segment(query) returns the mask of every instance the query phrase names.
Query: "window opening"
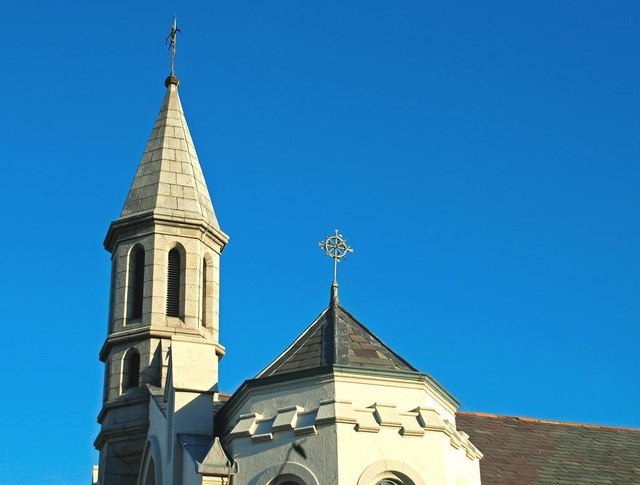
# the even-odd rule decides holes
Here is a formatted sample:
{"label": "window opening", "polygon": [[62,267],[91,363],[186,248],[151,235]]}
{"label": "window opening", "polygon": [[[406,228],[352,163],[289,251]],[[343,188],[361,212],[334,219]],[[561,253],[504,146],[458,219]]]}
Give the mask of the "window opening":
{"label": "window opening", "polygon": [[181,265],[181,256],[179,250],[175,248],[170,250],[168,256],[168,269],[167,292],[167,298],[166,315],[174,317],[180,317],[180,287]]}
{"label": "window opening", "polygon": [[132,252],[130,257],[129,274],[129,319],[140,319],[142,316],[144,279],[145,253],[143,248],[138,246]]}
{"label": "window opening", "polygon": [[138,387],[139,383],[140,365],[140,356],[136,349],[130,349],[127,353],[124,360],[124,370],[123,391],[134,387]]}
{"label": "window opening", "polygon": [[202,271],[202,282],[201,280],[202,287],[202,291],[201,300],[202,298],[201,307],[201,323],[203,327],[207,327],[207,297],[208,299],[207,290],[207,276],[208,268],[206,258],[203,258]]}

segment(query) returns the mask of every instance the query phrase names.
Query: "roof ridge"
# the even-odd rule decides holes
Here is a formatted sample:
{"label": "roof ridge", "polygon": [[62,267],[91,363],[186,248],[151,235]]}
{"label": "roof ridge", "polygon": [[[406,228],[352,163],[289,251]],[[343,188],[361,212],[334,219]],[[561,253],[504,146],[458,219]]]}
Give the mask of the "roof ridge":
{"label": "roof ridge", "polygon": [[264,368],[254,377],[257,378],[264,376],[268,371],[275,372],[283,365],[285,364],[290,355],[286,355],[295,348],[297,344],[301,342],[305,343],[310,337],[314,335],[312,331],[316,325],[320,320],[328,311],[330,307],[327,307],[314,319],[312,323],[305,328],[302,333],[295,338],[292,343]]}
{"label": "roof ridge", "polygon": [[473,416],[478,416],[497,419],[506,418],[515,419],[523,422],[527,422],[547,424],[553,424],[576,427],[581,427],[599,429],[606,429],[623,431],[638,432],[640,433],[640,428],[623,427],[617,426],[603,425],[554,420],[507,415],[494,414],[490,413],[466,411],[457,411],[456,414],[468,415]]}

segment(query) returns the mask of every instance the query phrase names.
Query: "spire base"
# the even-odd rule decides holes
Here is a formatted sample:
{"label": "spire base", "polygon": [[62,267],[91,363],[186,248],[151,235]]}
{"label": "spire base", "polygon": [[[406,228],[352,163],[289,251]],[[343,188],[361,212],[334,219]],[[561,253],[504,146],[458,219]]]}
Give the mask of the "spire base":
{"label": "spire base", "polygon": [[169,88],[169,86],[173,84],[177,87],[179,86],[180,82],[180,80],[176,77],[174,73],[173,72],[165,79],[164,83],[165,87]]}
{"label": "spire base", "polygon": [[339,284],[335,281],[334,281],[331,287],[330,300],[330,306],[334,306],[339,304],[338,285]]}

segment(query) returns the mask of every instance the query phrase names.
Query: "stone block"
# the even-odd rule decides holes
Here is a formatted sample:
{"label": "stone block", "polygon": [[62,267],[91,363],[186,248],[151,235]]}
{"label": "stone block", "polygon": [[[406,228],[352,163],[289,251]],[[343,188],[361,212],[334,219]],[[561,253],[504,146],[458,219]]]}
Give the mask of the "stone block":
{"label": "stone block", "polygon": [[396,407],[394,404],[377,403],[373,406],[375,410],[374,415],[376,420],[381,426],[388,427],[396,427],[398,428],[402,426],[402,422],[397,412]]}
{"label": "stone block", "polygon": [[355,429],[360,432],[365,432],[376,433],[380,431],[380,426],[374,416],[374,408],[365,408],[363,409],[357,409],[355,410],[357,421]]}

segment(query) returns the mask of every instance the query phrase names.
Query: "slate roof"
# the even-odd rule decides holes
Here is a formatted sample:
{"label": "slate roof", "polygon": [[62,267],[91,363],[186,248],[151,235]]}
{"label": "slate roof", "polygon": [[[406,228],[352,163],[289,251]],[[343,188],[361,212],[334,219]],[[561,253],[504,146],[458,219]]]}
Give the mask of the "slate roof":
{"label": "slate roof", "polygon": [[482,485],[570,484],[626,485],[640,484],[640,429],[630,429],[568,423],[476,413],[459,412],[456,417],[457,429],[467,433],[471,441],[485,456],[480,462]]}
{"label": "slate roof", "polygon": [[170,76],[165,82],[167,90],[160,112],[153,128],[119,219],[152,214],[180,220],[198,220],[219,230],[218,223],[203,174],[186,121],[178,93],[179,80],[174,76]]}
{"label": "slate roof", "polygon": [[265,377],[329,365],[334,365],[358,368],[419,372],[414,367],[397,354],[339,304],[337,296],[337,287],[332,287],[332,296],[330,305],[316,319],[283,353],[256,377]]}

